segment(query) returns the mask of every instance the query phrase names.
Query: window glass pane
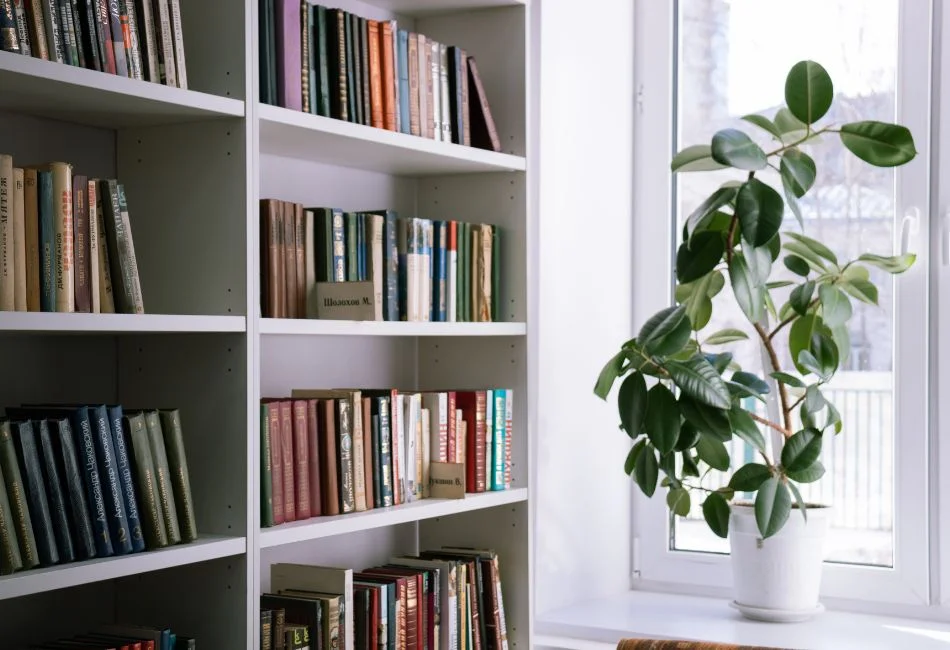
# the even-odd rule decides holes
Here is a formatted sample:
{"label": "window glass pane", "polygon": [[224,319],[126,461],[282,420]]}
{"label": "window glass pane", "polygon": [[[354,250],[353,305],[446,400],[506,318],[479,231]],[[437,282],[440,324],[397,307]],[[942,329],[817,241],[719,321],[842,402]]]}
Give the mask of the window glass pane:
{"label": "window glass pane", "polygon": [[[895,88],[898,53],[898,0],[679,0],[676,110],[676,148],[708,142],[716,130],[736,126],[753,135],[767,151],[776,147],[769,135],[739,118],[754,111],[772,117],[784,97],[784,78],[790,66],[802,59],[815,59],[829,71],[835,84],[835,102],[823,122],[843,123],[861,118],[896,122]],[[845,426],[840,436],[827,436],[823,454],[827,476],[802,490],[805,500],[833,505],[834,514],[827,544],[828,560],[892,567],[894,517],[893,278],[872,268],[871,277],[880,290],[879,307],[852,300],[854,315],[849,325],[850,354],[841,371],[823,391],[840,412]],[[851,259],[868,250],[888,255],[893,249],[895,172],[866,165],[835,142],[807,147],[818,168],[818,182],[801,203],[805,234],[827,242],[841,259]],[[674,206],[678,234],[691,211],[724,181],[743,177],[730,171],[677,174]],[[677,550],[728,552],[728,542],[715,537],[706,527],[697,498],[690,517],[676,520],[671,547]],[[714,316],[700,336],[728,327],[749,327],[727,288],[714,298]],[[763,366],[757,343],[749,341],[737,349],[736,359],[743,368],[761,374]],[[784,334],[776,337],[785,369],[792,369]],[[736,442],[733,458],[753,460],[753,451]],[[788,299],[788,288],[771,292],[777,309]],[[756,175],[781,190],[776,171]],[[799,230],[794,216],[786,214],[783,230]],[[708,478],[705,485],[716,488],[718,476]],[[785,276],[795,278],[778,262]]]}

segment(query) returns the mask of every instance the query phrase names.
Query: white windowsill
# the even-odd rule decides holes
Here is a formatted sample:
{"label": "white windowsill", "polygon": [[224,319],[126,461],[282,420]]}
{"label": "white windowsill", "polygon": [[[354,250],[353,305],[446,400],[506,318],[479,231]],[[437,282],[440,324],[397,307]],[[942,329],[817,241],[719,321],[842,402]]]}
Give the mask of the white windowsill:
{"label": "white windowsill", "polygon": [[785,624],[756,622],[744,618],[728,604],[728,599],[691,596],[640,591],[632,591],[621,595],[574,605],[546,613],[534,628],[537,637],[551,647],[569,649],[599,648],[602,643],[614,647],[621,638],[680,639],[801,650],[836,650],[849,649],[872,650],[950,650],[950,623],[835,611],[826,611],[808,622]]}

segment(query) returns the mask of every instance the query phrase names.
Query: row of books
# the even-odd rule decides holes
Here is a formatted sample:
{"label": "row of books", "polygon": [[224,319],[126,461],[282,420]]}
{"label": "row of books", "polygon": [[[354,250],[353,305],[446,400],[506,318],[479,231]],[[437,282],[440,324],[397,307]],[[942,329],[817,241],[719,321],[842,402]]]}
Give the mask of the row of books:
{"label": "row of books", "polygon": [[195,638],[179,634],[168,628],[123,624],[119,623],[100,626],[87,633],[62,638],[56,641],[28,645],[29,650],[61,650],[67,648],[90,650],[194,650],[198,647]]}
{"label": "row of books", "polygon": [[321,318],[328,299],[322,283],[372,282],[374,309],[365,311],[365,320],[467,322],[490,322],[500,320],[501,230],[497,225],[401,216],[394,210],[347,212],[335,207],[306,207],[299,203],[270,198],[260,202],[262,316],[276,318]]}
{"label": "row of books", "polygon": [[304,0],[259,0],[260,22],[260,98],[263,103],[441,141],[500,151],[500,142],[474,56],[458,46],[446,44],[423,34],[399,28],[397,20],[372,20],[339,8],[330,8]]}
{"label": "row of books", "polygon": [[114,179],[100,179],[74,173],[72,163],[52,162],[34,166],[14,166],[13,156],[0,154],[0,311],[84,312],[89,313],[145,313],[131,229],[127,196],[123,184]]}
{"label": "row of books", "polygon": [[464,464],[466,492],[474,493],[503,490],[511,488],[511,444],[514,401],[512,389],[499,389],[429,392],[405,392],[394,389],[378,390],[323,390],[293,389],[290,398],[264,398],[261,405],[261,520],[264,527],[321,516],[336,515],[398,505],[430,497],[430,471],[432,462]]}
{"label": "row of books", "polygon": [[59,405],[35,404],[6,408],[6,417],[0,421],[0,573],[7,574],[20,570],[144,551],[198,539],[180,416],[177,409],[133,411],[118,405]]}
{"label": "row of books", "polygon": [[188,88],[180,0],[74,0],[68,2],[49,0],[0,0],[0,50],[179,88]]}
{"label": "row of books", "polygon": [[415,554],[392,557],[388,562],[359,571],[329,567],[278,563],[271,567],[271,591],[261,596],[261,650],[318,650],[337,648],[348,650],[423,650],[437,648],[448,650],[508,650],[507,627],[499,559],[494,550],[444,546]]}

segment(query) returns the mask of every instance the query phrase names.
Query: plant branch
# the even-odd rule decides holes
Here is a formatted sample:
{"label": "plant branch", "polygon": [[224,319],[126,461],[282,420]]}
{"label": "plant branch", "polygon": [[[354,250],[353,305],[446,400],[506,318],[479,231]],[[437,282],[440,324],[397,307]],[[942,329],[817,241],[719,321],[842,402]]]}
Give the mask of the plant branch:
{"label": "plant branch", "polygon": [[796,400],[790,407],[790,410],[794,410],[796,408],[805,400],[806,396],[804,394]]}
{"label": "plant branch", "polygon": [[[783,328],[800,316],[797,312],[791,315],[778,324],[769,335],[770,340],[774,338]],[[818,298],[812,300],[806,308],[806,312],[820,302]]]}
{"label": "plant branch", "polygon": [[766,157],[769,158],[775,155],[779,154],[796,147],[804,143],[810,139],[826,132],[835,132],[838,130],[827,127],[821,129],[817,131],[812,132],[810,126],[807,126],[805,136],[796,141],[782,146],[766,154]]}
{"label": "plant branch", "polygon": [[[756,421],[769,427],[782,434],[785,438],[789,438],[793,435],[791,431],[767,419],[750,412],[748,412],[751,418]],[[765,458],[764,454],[761,455]],[[767,457],[766,460],[768,462]]]}
{"label": "plant branch", "polygon": [[[762,325],[758,323],[753,323],[754,327],[760,338],[767,352],[774,372],[779,372],[781,369],[777,354],[768,333]],[[788,394],[786,386],[782,382],[777,382],[779,391],[785,428],[783,434],[787,438],[791,437],[792,425]]]}

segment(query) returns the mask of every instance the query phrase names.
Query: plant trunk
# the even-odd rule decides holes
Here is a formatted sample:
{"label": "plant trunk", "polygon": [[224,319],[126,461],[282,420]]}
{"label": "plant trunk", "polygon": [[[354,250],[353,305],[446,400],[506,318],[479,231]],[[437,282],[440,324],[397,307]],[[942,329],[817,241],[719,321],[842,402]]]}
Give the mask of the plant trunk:
{"label": "plant trunk", "polygon": [[[776,369],[772,367],[771,359],[763,342],[759,340],[758,345],[763,372],[763,379],[769,387],[769,392],[765,395],[766,401],[767,417],[770,421],[784,425],[784,415],[780,404],[779,387],[778,381],[769,375]],[[771,456],[773,463],[778,464],[781,457],[781,453],[784,443],[784,438],[782,434],[770,427],[765,427],[771,447]],[[759,323],[766,332],[772,331],[768,311],[765,310]]]}

